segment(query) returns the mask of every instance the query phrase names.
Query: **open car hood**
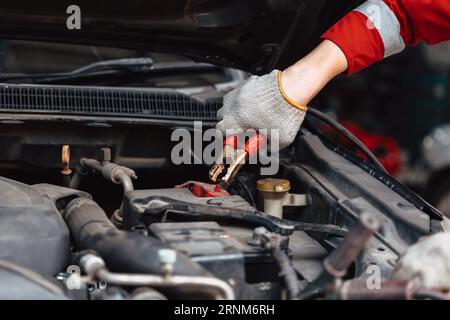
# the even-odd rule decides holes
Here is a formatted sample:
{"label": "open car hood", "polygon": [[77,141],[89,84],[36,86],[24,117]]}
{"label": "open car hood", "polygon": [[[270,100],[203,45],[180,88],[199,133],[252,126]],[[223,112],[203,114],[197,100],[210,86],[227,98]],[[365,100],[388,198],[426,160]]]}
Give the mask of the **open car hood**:
{"label": "open car hood", "polygon": [[25,39],[103,45],[168,52],[185,55],[196,60],[242,69],[255,73],[263,73],[275,68],[283,68],[303,56],[316,45],[321,34],[348,11],[357,6],[360,0],[173,0],[107,0],[80,0],[75,3],[81,8],[81,30],[68,30],[66,23],[70,15],[65,11],[74,1],[58,0],[43,0],[32,2],[25,0],[0,2],[0,37],[11,39]]}

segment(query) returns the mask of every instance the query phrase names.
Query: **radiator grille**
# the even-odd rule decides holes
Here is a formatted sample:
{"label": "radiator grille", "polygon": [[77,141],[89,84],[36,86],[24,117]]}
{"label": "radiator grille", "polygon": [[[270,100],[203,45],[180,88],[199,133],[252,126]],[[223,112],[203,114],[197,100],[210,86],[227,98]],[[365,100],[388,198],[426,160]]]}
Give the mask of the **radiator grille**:
{"label": "radiator grille", "polygon": [[222,102],[220,98],[209,99],[204,102],[175,91],[151,89],[147,90],[133,89],[95,88],[36,86],[12,85],[0,85],[0,111],[16,112],[60,113],[71,114],[146,117],[153,118],[186,119],[194,119],[215,120],[217,111],[220,107]]}

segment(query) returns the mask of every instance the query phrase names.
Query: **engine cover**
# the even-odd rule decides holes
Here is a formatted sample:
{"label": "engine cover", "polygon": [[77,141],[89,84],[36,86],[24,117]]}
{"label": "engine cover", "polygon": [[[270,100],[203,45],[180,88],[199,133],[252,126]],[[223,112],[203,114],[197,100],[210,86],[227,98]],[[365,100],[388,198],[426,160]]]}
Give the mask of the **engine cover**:
{"label": "engine cover", "polygon": [[6,260],[31,269],[43,275],[54,275],[65,267],[69,260],[70,249],[69,232],[62,218],[53,203],[30,186],[0,176],[0,260]]}

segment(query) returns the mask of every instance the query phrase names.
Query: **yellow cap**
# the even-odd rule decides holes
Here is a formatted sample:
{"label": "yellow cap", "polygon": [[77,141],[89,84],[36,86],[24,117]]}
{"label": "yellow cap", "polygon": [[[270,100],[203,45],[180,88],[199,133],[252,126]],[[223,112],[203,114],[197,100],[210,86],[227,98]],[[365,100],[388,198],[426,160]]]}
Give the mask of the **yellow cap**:
{"label": "yellow cap", "polygon": [[256,187],[258,191],[273,192],[285,192],[290,190],[290,181],[285,179],[279,179],[267,178],[265,179],[257,180]]}

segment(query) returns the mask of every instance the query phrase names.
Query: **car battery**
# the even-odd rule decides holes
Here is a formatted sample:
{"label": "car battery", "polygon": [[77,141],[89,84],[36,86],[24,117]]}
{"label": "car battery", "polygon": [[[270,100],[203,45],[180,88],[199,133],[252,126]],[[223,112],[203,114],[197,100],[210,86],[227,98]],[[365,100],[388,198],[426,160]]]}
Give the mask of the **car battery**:
{"label": "car battery", "polygon": [[149,227],[149,231],[156,237],[160,239],[168,245],[178,251],[185,253],[194,261],[198,263],[215,276],[229,283],[233,288],[237,297],[243,296],[247,296],[253,292],[254,297],[264,298],[268,298],[266,295],[274,293],[273,291],[261,292],[255,289],[255,286],[247,283],[245,266],[244,247],[239,241],[229,234],[218,223],[210,221],[203,222],[161,223],[154,223]]}
{"label": "car battery", "polygon": [[154,223],[150,225],[149,230],[153,235],[161,240],[171,247],[190,256],[192,260],[198,263],[214,275],[232,284],[245,283],[244,260],[243,249],[239,242],[231,236],[215,222],[205,221],[207,222],[158,223]]}

